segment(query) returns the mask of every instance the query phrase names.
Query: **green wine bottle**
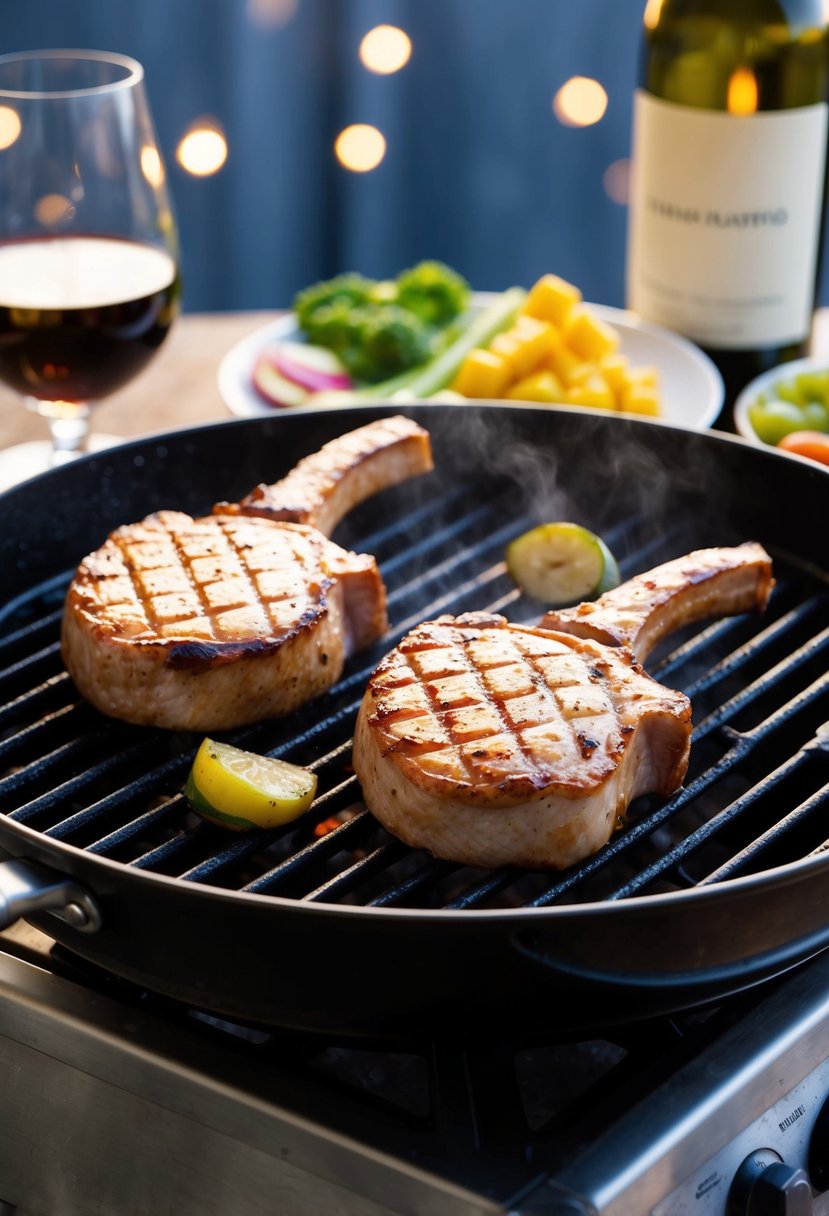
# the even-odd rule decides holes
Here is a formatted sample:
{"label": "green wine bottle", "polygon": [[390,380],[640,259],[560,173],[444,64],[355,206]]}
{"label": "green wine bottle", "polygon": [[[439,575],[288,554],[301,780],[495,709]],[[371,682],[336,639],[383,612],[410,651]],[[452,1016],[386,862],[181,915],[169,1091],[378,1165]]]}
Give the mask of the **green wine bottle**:
{"label": "green wine bottle", "polygon": [[644,15],[639,88],[635,92],[627,272],[627,305],[644,318],[685,335],[704,349],[720,369],[726,386],[726,404],[715,426],[732,430],[731,405],[740,388],[762,371],[805,353],[809,344],[821,255],[827,156],[829,44],[821,0],[648,0]]}

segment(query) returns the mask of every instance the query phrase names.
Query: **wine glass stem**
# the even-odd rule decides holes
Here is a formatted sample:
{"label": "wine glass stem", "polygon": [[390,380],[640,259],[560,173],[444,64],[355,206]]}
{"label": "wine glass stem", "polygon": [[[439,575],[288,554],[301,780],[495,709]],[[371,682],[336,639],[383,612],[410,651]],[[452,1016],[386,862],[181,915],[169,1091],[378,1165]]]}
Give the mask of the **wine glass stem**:
{"label": "wine glass stem", "polygon": [[45,418],[49,424],[51,435],[51,446],[50,465],[56,465],[65,463],[85,451],[89,430],[89,419],[91,408],[90,403],[58,400],[49,401],[28,396],[23,400],[27,408]]}
{"label": "wine glass stem", "polygon": [[79,455],[84,451],[89,430],[88,416],[84,414],[79,414],[72,417],[50,417],[49,422],[52,441],[52,464],[56,465],[64,463]]}

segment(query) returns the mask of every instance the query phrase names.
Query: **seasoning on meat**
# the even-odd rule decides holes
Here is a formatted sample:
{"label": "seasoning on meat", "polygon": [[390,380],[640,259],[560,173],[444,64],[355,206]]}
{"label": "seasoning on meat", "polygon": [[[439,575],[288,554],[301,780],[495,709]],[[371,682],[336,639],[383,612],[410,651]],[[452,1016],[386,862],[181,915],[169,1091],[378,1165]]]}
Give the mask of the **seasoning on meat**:
{"label": "seasoning on meat", "polygon": [[634,798],[647,792],[667,796],[680,786],[687,770],[691,732],[691,704],[683,693],[664,687],[646,673],[637,660],[670,630],[703,617],[764,609],[773,584],[770,559],[758,544],[699,551],[627,582],[590,604],[546,615],[540,627],[514,626],[501,617],[481,614],[439,618],[417,626],[374,670],[360,709],[354,743],[354,765],[368,807],[387,829],[410,845],[449,860],[482,867],[564,868],[590,855],[607,842]]}
{"label": "seasoning on meat", "polygon": [[274,486],[258,488],[238,505],[219,504],[209,516],[197,519],[176,511],[160,511],[141,522],[119,528],[78,566],[67,596],[62,628],[63,659],[80,692],[103,713],[135,723],[187,730],[225,729],[287,713],[338,681],[347,654],[375,642],[387,629],[385,589],[374,557],[346,551],[327,538],[345,512],[379,490],[433,467],[427,431],[402,416],[368,424],[325,445]]}

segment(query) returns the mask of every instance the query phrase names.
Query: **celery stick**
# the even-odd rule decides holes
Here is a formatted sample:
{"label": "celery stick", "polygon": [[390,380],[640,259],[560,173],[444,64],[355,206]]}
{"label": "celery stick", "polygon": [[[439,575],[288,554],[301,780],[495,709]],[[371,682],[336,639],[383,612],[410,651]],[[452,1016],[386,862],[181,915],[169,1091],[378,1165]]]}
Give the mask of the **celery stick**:
{"label": "celery stick", "polygon": [[377,384],[366,386],[353,390],[353,394],[360,402],[376,400],[383,400],[391,398],[395,393],[408,388],[411,381],[416,374],[421,372],[426,365],[421,364],[416,367],[410,368],[390,379]]}
{"label": "celery stick", "polygon": [[511,325],[527,294],[523,288],[513,287],[504,292],[473,318],[468,328],[437,357],[422,367],[406,387],[419,398],[425,398],[444,388],[452,381],[466,356],[475,348],[487,346],[494,336]]}

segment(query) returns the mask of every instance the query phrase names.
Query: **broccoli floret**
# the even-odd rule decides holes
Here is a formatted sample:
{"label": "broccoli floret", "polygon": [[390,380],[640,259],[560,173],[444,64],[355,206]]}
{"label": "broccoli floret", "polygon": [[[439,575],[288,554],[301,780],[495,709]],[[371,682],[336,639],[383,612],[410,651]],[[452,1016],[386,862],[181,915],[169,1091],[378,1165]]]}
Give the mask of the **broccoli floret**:
{"label": "broccoli floret", "polygon": [[293,302],[293,308],[300,327],[310,335],[314,323],[314,319],[319,310],[341,305],[347,308],[359,307],[367,302],[376,286],[375,282],[356,273],[348,272],[310,286],[298,293]]}
{"label": "broccoli floret", "polygon": [[339,300],[318,308],[313,314],[306,331],[311,341],[336,353],[355,380],[368,384],[382,381],[425,361],[432,352],[432,335],[430,329],[411,313],[393,304],[367,304],[356,307]]}
{"label": "broccoli floret", "polygon": [[369,306],[351,310],[352,331],[348,349],[339,351],[340,357],[354,378],[368,384],[380,382],[423,362],[430,356],[432,349],[432,335],[430,329],[411,313],[394,304]]}
{"label": "broccoli floret", "polygon": [[357,309],[351,304],[341,299],[318,306],[307,319],[304,330],[310,341],[314,344],[325,347],[337,354],[347,364],[352,347],[359,346],[359,333],[355,330],[354,315]]}
{"label": "broccoli floret", "polygon": [[311,343],[328,348],[337,354],[355,380],[367,385],[382,382],[425,362],[446,339],[449,332],[446,327],[467,307],[470,293],[468,285],[457,273],[441,263],[433,261],[422,263],[398,276],[397,280],[372,280],[356,273],[346,273],[313,285],[298,293],[294,301],[294,310],[300,328]]}
{"label": "broccoli floret", "polygon": [[372,304],[384,304],[397,303],[398,299],[399,291],[397,283],[392,280],[382,280],[375,283],[372,288],[369,299]]}
{"label": "broccoli floret", "polygon": [[413,268],[403,272],[397,277],[398,295],[397,304],[418,316],[427,326],[444,326],[467,308],[470,296],[470,286],[459,274],[441,262],[432,260],[422,262]]}

